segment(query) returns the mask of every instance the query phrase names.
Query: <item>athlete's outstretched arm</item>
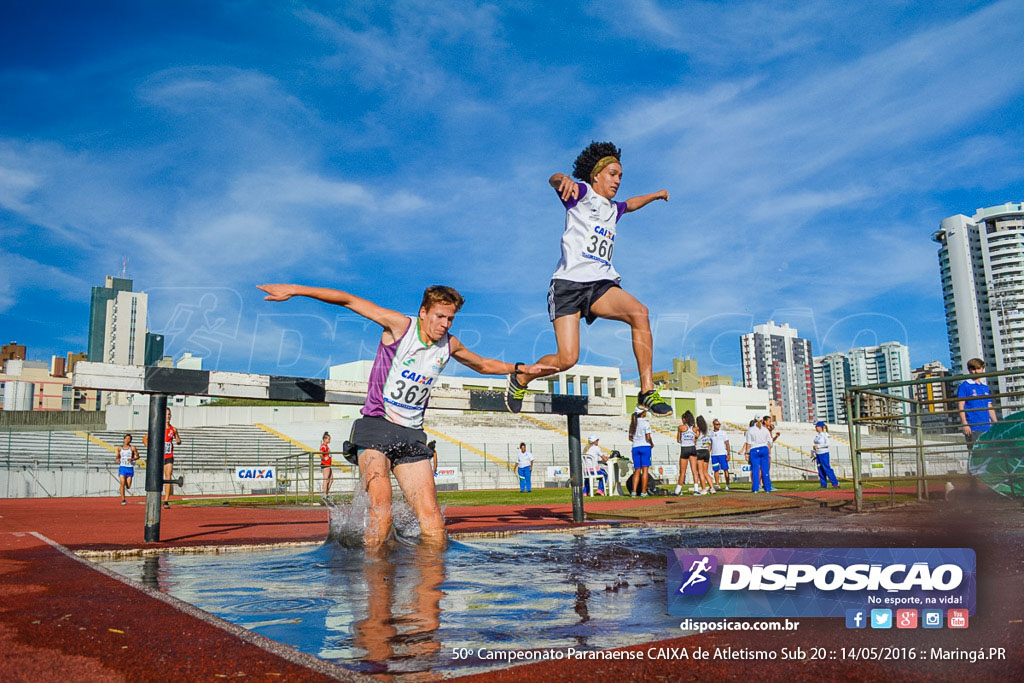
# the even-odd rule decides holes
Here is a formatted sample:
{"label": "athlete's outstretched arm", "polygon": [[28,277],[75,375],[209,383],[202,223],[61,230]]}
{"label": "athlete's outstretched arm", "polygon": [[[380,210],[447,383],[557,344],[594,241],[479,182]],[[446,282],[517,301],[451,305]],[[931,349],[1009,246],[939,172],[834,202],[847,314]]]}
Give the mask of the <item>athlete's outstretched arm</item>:
{"label": "athlete's outstretched arm", "polygon": [[632,197],[626,200],[626,211],[629,212],[635,211],[656,200],[660,200],[669,201],[669,194],[667,190],[663,189],[654,193]]}
{"label": "athlete's outstretched arm", "polygon": [[265,284],[256,287],[267,293],[265,300],[272,301],[284,301],[294,296],[304,296],[328,303],[344,307],[379,324],[397,337],[403,334],[408,324],[408,318],[403,314],[380,306],[360,297],[340,290],[291,284]]}
{"label": "athlete's outstretched arm", "polygon": [[[505,375],[514,371],[515,364],[483,357],[469,350],[456,337],[450,336],[452,357],[464,365],[481,374],[490,375]],[[528,365],[524,364],[520,366],[519,372],[534,374],[546,374],[559,371],[557,367],[540,364]]]}

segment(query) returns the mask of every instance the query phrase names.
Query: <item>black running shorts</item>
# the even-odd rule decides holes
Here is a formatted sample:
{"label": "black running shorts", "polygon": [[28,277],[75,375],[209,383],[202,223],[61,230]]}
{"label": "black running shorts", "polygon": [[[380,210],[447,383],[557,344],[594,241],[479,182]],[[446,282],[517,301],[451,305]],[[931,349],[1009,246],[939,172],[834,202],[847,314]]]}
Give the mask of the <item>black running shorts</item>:
{"label": "black running shorts", "polygon": [[369,417],[363,416],[354,422],[349,440],[344,442],[342,452],[346,459],[353,464],[358,464],[358,454],[367,449],[381,451],[390,461],[392,470],[398,464],[409,463],[432,458],[434,452],[426,446],[426,435],[424,431],[410,428],[395,424],[381,417]]}
{"label": "black running shorts", "polygon": [[601,280],[589,282],[579,282],[557,279],[552,279],[550,285],[548,295],[548,306],[549,318],[552,322],[559,317],[580,313],[582,318],[590,325],[597,317],[590,310],[593,303],[611,288],[620,286],[617,281],[609,280]]}

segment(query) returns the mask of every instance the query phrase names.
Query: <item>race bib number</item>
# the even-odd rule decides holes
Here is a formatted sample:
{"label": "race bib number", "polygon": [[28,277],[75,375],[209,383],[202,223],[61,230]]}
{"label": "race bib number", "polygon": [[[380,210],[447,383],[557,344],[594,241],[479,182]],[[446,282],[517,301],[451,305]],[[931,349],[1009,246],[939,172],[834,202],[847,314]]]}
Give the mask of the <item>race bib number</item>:
{"label": "race bib number", "polygon": [[389,389],[385,398],[387,402],[402,407],[421,411],[425,409],[425,405],[430,394],[430,386],[421,384],[403,379],[397,379]]}
{"label": "race bib number", "polygon": [[585,250],[585,254],[588,258],[605,262],[610,264],[614,248],[613,238],[594,234],[589,236]]}

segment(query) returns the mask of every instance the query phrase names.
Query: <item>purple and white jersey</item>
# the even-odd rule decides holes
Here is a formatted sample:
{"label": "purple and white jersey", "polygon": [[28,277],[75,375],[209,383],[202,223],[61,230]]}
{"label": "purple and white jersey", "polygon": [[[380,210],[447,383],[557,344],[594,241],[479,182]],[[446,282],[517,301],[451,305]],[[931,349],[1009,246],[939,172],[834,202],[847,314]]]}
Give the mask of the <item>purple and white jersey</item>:
{"label": "purple and white jersey", "polygon": [[612,265],[617,222],[626,210],[626,202],[615,202],[597,194],[588,183],[577,183],[579,190],[578,198],[562,202],[567,210],[565,228],[561,242],[561,257],[552,278],[577,282],[591,282],[601,280],[612,280],[618,282],[621,278]]}
{"label": "purple and white jersey", "polygon": [[448,333],[433,344],[426,344],[420,339],[418,318],[410,317],[408,326],[401,338],[388,345],[380,343],[370,375],[366,401],[361,411],[362,415],[369,417],[381,417],[395,424],[415,429],[422,429],[423,415],[428,403],[431,389],[450,359],[450,346]]}

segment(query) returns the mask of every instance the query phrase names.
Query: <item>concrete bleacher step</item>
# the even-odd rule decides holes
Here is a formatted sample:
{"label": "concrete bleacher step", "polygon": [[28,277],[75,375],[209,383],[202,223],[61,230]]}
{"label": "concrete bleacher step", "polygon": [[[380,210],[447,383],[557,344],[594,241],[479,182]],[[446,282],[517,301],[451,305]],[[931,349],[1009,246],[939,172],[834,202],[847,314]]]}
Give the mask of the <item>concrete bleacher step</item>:
{"label": "concrete bleacher step", "polygon": [[[7,432],[5,442],[0,442],[0,458],[12,466],[29,466],[70,467],[101,464],[109,460],[111,466],[126,432],[105,430],[93,432]],[[256,457],[260,460],[272,460],[296,454],[298,450],[291,444],[266,433],[253,426],[239,425],[227,427],[201,427],[178,431],[184,443],[178,448],[183,460],[182,464],[199,468],[222,468],[238,462],[247,463]],[[143,431],[130,431],[137,449],[144,458],[146,449],[142,446]]]}

